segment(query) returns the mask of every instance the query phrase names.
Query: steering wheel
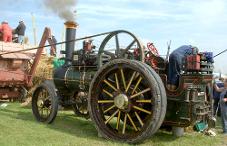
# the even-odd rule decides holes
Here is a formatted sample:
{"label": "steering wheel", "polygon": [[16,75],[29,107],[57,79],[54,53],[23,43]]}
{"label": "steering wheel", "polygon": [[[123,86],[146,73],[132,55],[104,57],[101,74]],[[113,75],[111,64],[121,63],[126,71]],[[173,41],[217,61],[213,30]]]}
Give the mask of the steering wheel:
{"label": "steering wheel", "polygon": [[147,47],[150,52],[156,56],[159,56],[159,54],[156,48],[153,43],[149,43],[151,42],[147,43]]}

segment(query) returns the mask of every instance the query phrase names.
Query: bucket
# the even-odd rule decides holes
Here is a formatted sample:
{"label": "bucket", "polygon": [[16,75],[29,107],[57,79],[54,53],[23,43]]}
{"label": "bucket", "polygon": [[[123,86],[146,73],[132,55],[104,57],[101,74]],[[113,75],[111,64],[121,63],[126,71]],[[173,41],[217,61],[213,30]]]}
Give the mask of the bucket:
{"label": "bucket", "polygon": [[172,132],[174,136],[179,137],[183,136],[184,134],[184,128],[182,127],[174,127],[173,125],[172,130]]}

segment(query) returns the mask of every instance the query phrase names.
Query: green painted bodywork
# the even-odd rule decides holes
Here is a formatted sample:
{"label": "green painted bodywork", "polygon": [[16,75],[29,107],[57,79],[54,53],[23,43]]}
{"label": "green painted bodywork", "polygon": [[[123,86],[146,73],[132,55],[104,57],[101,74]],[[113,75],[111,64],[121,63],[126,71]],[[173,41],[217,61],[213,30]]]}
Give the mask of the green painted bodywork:
{"label": "green painted bodywork", "polygon": [[89,89],[89,85],[93,77],[96,72],[96,67],[92,68],[86,68],[78,66],[70,66],[66,72],[65,77],[65,84],[69,90],[76,91],[78,91],[84,88],[85,89]]}
{"label": "green painted bodywork", "polygon": [[[182,75],[180,81],[179,87],[174,91],[169,91],[166,87],[167,99],[167,109],[165,119],[163,124],[168,125],[182,127],[186,127],[195,123],[196,122],[204,120],[211,114],[211,103],[210,99],[206,95],[206,85],[212,81],[212,75],[208,75],[198,74],[194,75],[190,74],[191,75]],[[85,68],[77,66],[72,66],[68,68],[68,69],[65,75],[66,80],[65,83],[66,87],[71,91],[75,92],[76,91],[80,91],[82,88],[88,92],[90,83],[93,77],[97,70],[97,68]],[[160,74],[163,81],[164,85],[166,85],[166,74]]]}
{"label": "green painted bodywork", "polygon": [[[191,75],[182,75],[180,80],[180,84],[176,91],[170,91],[166,88],[167,96],[167,110],[164,122],[164,125],[169,125],[181,127],[186,127],[195,123],[199,121],[206,120],[211,113],[211,100],[206,94],[206,88],[207,84],[212,82],[212,75],[207,75],[199,74],[195,75],[189,74]],[[163,82],[166,83],[165,76],[162,76]]]}

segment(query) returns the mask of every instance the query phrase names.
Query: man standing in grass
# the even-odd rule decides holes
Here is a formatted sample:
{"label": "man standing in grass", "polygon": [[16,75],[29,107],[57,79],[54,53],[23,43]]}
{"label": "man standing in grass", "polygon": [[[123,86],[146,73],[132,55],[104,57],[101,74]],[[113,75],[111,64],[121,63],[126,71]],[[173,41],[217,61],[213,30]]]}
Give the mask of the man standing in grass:
{"label": "man standing in grass", "polygon": [[219,80],[215,81],[213,87],[213,102],[214,100],[213,105],[213,112],[216,117],[217,115],[220,116],[220,108],[218,108],[219,104],[220,96],[221,92],[225,89],[223,89],[224,85],[224,78],[220,77]]}
{"label": "man standing in grass", "polygon": [[223,130],[223,134],[227,136],[227,77],[224,81],[224,86],[225,90],[221,93],[220,98],[221,115]]}

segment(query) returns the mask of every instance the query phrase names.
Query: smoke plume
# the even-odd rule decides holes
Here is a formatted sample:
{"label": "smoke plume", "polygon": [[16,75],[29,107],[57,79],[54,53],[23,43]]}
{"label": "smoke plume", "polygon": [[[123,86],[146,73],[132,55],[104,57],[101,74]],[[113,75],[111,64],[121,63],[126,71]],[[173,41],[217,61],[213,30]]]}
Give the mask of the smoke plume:
{"label": "smoke plume", "polygon": [[46,8],[51,10],[52,12],[56,14],[61,18],[67,21],[71,21],[75,20],[75,13],[74,15],[75,10],[76,0],[43,0],[44,3]]}

